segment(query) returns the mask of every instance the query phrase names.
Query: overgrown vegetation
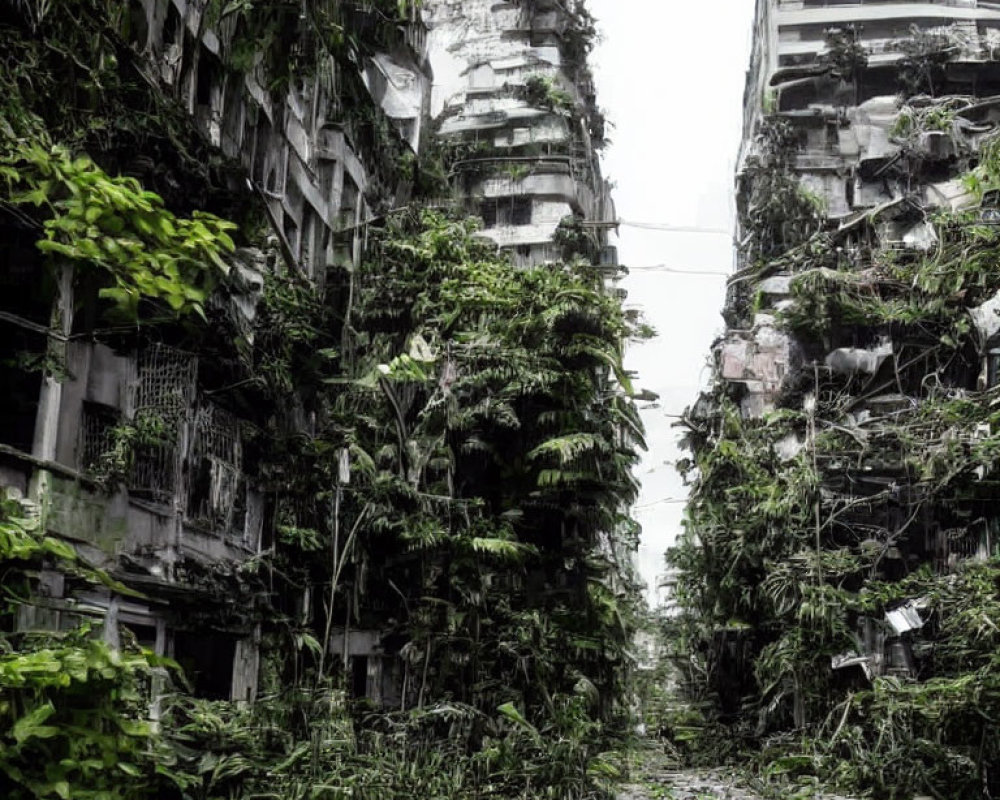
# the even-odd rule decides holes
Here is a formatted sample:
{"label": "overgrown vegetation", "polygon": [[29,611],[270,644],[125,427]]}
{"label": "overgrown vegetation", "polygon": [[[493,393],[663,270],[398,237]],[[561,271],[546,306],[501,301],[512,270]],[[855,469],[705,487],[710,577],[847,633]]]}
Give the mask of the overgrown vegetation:
{"label": "overgrown vegetation", "polygon": [[27,572],[48,565],[85,580],[110,582],[108,578],[81,565],[71,545],[41,533],[38,520],[28,507],[5,496],[0,499],[0,567],[5,593],[0,615],[3,624],[0,635],[0,791],[11,800],[34,798],[110,798],[114,800],[155,796],[156,768],[149,748],[153,734],[146,707],[150,677],[167,662],[133,646],[115,650],[93,635],[87,623],[64,633],[9,633],[20,610],[31,602]]}
{"label": "overgrown vegetation", "polygon": [[[353,366],[340,378],[336,361],[315,375],[315,390],[325,394],[327,412],[312,442],[289,443],[303,469],[281,474],[281,494],[289,499],[289,531],[315,531],[306,549],[334,549],[328,572],[313,562],[306,574],[297,573],[301,536],[289,539],[284,573],[295,574],[326,598],[312,622],[321,641],[352,596],[365,598],[375,584],[394,588],[386,616],[396,620],[405,660],[404,706],[423,705],[428,698],[446,698],[489,710],[508,703],[543,717],[576,693],[603,699],[590,713],[623,726],[626,712],[612,700],[623,693],[633,593],[625,554],[635,534],[625,512],[636,487],[630,471],[640,430],[621,367],[621,341],[631,330],[617,302],[603,292],[597,271],[584,266],[518,271],[476,237],[470,223],[427,212],[395,220],[380,237],[375,260],[360,274],[341,361]],[[339,475],[345,459],[351,464],[350,486]],[[367,616],[363,601],[351,611],[361,621]],[[330,519],[324,499],[333,500],[338,513]]]}
{"label": "overgrown vegetation", "polygon": [[[634,495],[634,447],[642,436],[621,367],[621,340],[631,331],[618,302],[602,291],[600,276],[587,266],[518,271],[475,236],[475,225],[428,212],[396,220],[382,234],[357,288],[342,354],[330,349],[316,359],[316,348],[331,338],[329,307],[295,300],[294,289],[272,289],[259,332],[260,384],[281,417],[290,391],[325,411],[313,437],[283,438],[277,426],[267,447],[273,488],[282,498],[270,591],[258,613],[269,641],[267,697],[249,709],[177,697],[154,735],[149,730],[90,761],[90,771],[52,786],[58,797],[89,797],[107,784],[123,797],[600,797],[619,767],[605,754],[628,727],[625,698],[635,586],[630,582],[628,555],[636,531],[624,513]],[[403,714],[385,716],[356,709],[334,687],[346,678],[338,657],[326,657],[334,618],[361,626],[378,618],[401,646]],[[117,656],[81,631],[72,645],[88,655],[101,680],[81,674],[82,705],[74,693],[61,698],[66,715],[85,721],[98,691],[126,700],[135,732],[144,716],[141,695],[114,682],[132,680],[149,655]],[[50,707],[10,707],[16,732],[44,724]],[[24,798],[50,795],[16,771],[8,772]],[[319,599],[294,619],[287,609],[304,592]],[[96,763],[116,751],[126,781]]]}
{"label": "overgrown vegetation", "polygon": [[[66,574],[73,583],[122,595],[136,594],[79,561],[71,547],[48,536],[7,502],[0,520],[0,565],[7,597],[0,637],[0,794],[13,798],[215,800],[239,798],[605,798],[621,769],[612,752],[629,728],[628,688],[637,591],[630,561],[638,530],[628,514],[642,432],[621,357],[626,338],[642,334],[581,251],[568,248],[567,263],[536,270],[516,269],[465,220],[418,209],[396,213],[371,231],[361,270],[329,268],[324,295],[292,268],[268,276],[253,320],[236,321],[226,303],[238,282],[228,271],[237,243],[264,245],[259,200],[243,191],[243,174],[201,141],[181,107],[150,81],[124,39],[134,21],[123,9],[77,0],[57,10],[47,4],[20,3],[1,29],[8,42],[0,139],[3,212],[30,233],[54,274],[72,265],[87,288],[79,303],[127,324],[88,335],[132,347],[145,336],[201,349],[227,402],[245,410],[249,467],[275,507],[269,550],[239,566],[178,563],[180,576],[220,602],[189,610],[192,618],[228,615],[261,629],[261,698],[251,705],[193,699],[178,666],[118,637],[114,618],[100,622],[39,596],[40,571]],[[362,98],[356,64],[374,47],[397,43],[412,6],[394,2],[332,8],[329,4],[209,3],[203,24],[237,26],[223,67],[245,75],[263,66],[276,97],[301,73],[345,65],[344,121],[366,158],[382,170],[372,185],[415,177],[385,116]],[[355,695],[350,662],[331,643],[345,629],[378,630],[400,672],[396,713]],[[105,451],[85,469],[109,491],[128,481],[138,452],[179,436],[171,421],[140,411],[108,429]],[[583,69],[592,33],[578,8],[579,29],[567,38]],[[52,628],[52,618],[24,621],[47,612],[63,614],[65,633],[8,632],[18,627]],[[545,86],[544,101],[571,110],[557,89]]]}
{"label": "overgrown vegetation", "polygon": [[[882,798],[984,798],[997,794],[1000,763],[991,732],[997,720],[994,654],[1000,563],[996,558],[997,378],[994,358],[997,234],[978,208],[956,211],[924,208],[912,188],[942,179],[942,166],[920,140],[923,134],[944,132],[954,140],[947,167],[965,167],[964,185],[980,201],[996,183],[996,138],[959,141],[957,117],[969,104],[968,98],[905,98],[891,134],[903,149],[899,164],[889,164],[886,186],[898,196],[894,212],[831,222],[801,189],[794,159],[800,143],[787,123],[765,121],[758,153],[742,177],[743,274],[745,284],[778,275],[790,280],[780,299],[744,288],[730,294],[732,322],[745,329],[761,314],[792,338],[790,371],[775,407],[761,415],[742,404],[749,390],[737,382],[720,381],[683,419],[691,456],[680,465],[693,485],[684,534],[667,558],[679,574],[676,595],[681,614],[664,625],[678,641],[677,672],[687,703],[660,713],[679,754],[694,761],[741,759],[776,796],[811,796],[821,786]],[[948,43],[923,37],[908,46],[900,78],[905,89],[940,95],[944,89]],[[830,57],[842,74],[864,81],[864,62],[847,36]]]}
{"label": "overgrown vegetation", "polygon": [[204,300],[229,268],[224,257],[236,248],[228,233],[237,226],[205,212],[194,212],[192,219],[179,218],[165,208],[159,195],[143,189],[135,178],[110,177],[86,156],[72,157],[66,149],[51,144],[39,128],[23,136],[0,139],[0,176],[6,183],[1,201],[42,232],[35,246],[58,265],[79,264],[87,268],[102,268],[114,283],[101,289],[100,296],[111,301],[117,314],[127,319],[138,319],[141,301],[161,303],[178,316],[193,312],[205,319]]}

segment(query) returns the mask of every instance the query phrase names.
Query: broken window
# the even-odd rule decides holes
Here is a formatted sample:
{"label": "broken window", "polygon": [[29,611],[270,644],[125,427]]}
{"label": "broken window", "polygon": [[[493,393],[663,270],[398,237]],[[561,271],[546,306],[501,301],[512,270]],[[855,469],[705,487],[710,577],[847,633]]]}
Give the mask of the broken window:
{"label": "broken window", "polygon": [[234,635],[220,632],[197,633],[185,631],[179,631],[174,634],[173,657],[182,667],[185,675],[193,687],[193,694],[197,697],[214,700],[231,700],[233,667],[237,639]]}
{"label": "broken window", "polygon": [[4,388],[3,402],[0,406],[0,441],[23,452],[31,452],[41,389],[45,356],[47,344],[44,336],[17,326],[4,322],[0,326],[0,335],[3,339],[6,353],[0,358],[0,379]]}
{"label": "broken window", "polygon": [[491,199],[481,202],[480,215],[483,220],[485,228],[491,228],[496,227],[498,223],[497,202],[496,200]]}
{"label": "broken window", "polygon": [[511,224],[516,225],[526,225],[532,223],[532,198],[525,196],[521,196],[512,198],[510,217]]}
{"label": "broken window", "polygon": [[171,2],[167,7],[167,16],[163,28],[162,42],[165,49],[176,43],[179,43],[183,34],[183,22],[177,9]]}
{"label": "broken window", "polygon": [[242,472],[242,451],[239,420],[229,412],[213,404],[203,404],[195,412],[190,459],[191,476],[189,480],[188,515],[191,520],[242,541],[244,537],[246,521],[246,482]]}
{"label": "broken window", "polygon": [[132,392],[132,416],[134,420],[143,421],[148,429],[156,429],[156,437],[138,438],[135,448],[134,462],[129,482],[129,490],[137,495],[159,502],[167,502],[173,498],[177,486],[179,470],[181,430],[186,423],[188,411],[193,403],[198,360],[192,355],[160,344],[154,344],[143,350],[138,357],[137,379]]}
{"label": "broken window", "polygon": [[352,696],[356,698],[368,697],[369,683],[368,674],[369,660],[367,656],[359,655],[350,658]]}
{"label": "broken window", "polygon": [[953,572],[961,562],[977,558],[982,553],[983,557],[989,556],[984,547],[984,537],[965,528],[941,529],[936,532],[933,541],[935,570],[942,574]]}
{"label": "broken window", "polygon": [[52,281],[38,277],[47,275],[34,244],[37,235],[25,225],[0,213],[0,238],[4,242],[0,254],[0,310],[10,315],[0,323],[0,339],[5,344],[0,359],[0,384],[4,388],[3,400],[0,404],[0,441],[24,452],[31,452],[42,378],[47,359],[48,343],[45,331],[50,325],[53,300]]}
{"label": "broken window", "polygon": [[197,72],[195,106],[210,106],[212,91],[212,75],[221,74],[210,51],[203,47],[199,55],[199,63]]}
{"label": "broken window", "polygon": [[158,640],[156,626],[152,624],[144,624],[123,622],[120,626],[130,632],[139,646],[143,647],[155,652]]}
{"label": "broken window", "polygon": [[114,449],[114,428],[120,424],[120,416],[117,409],[98,403],[84,401],[80,431],[78,466],[83,471],[91,471],[98,467],[103,456]]}
{"label": "broken window", "polygon": [[480,214],[483,219],[485,228],[490,228],[509,225],[526,225],[532,223],[533,205],[531,196],[514,196],[495,199],[485,199],[480,206]]}
{"label": "broken window", "polygon": [[366,698],[378,707],[397,708],[402,702],[402,679],[399,661],[397,657],[385,655],[372,654],[351,656],[349,663],[352,696],[356,698]]}

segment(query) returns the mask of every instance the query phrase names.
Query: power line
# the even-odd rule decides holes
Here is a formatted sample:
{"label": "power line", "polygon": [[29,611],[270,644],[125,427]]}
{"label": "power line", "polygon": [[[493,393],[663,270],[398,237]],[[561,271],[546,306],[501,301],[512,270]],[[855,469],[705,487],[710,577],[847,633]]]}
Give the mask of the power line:
{"label": "power line", "polygon": [[622,226],[640,229],[667,232],[690,233],[732,236],[734,232],[730,229],[716,228],[710,228],[695,226],[680,226],[663,223],[659,223],[637,222],[620,219],[617,223]]}
{"label": "power line", "polygon": [[688,499],[684,498],[664,498],[649,503],[633,506],[633,510],[641,510],[664,504],[684,504],[688,502]]}
{"label": "power line", "polygon": [[715,276],[728,277],[732,274],[728,272],[693,269],[682,269],[671,267],[665,264],[659,264],[657,265],[635,266],[626,266],[629,272],[637,271],[658,272],[684,275],[705,276]]}

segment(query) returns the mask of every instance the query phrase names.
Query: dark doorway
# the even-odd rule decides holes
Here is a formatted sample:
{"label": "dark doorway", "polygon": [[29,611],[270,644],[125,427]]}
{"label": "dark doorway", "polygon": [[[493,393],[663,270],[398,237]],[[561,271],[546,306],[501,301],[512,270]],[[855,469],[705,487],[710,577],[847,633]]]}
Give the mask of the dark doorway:
{"label": "dark doorway", "polygon": [[174,634],[174,658],[182,667],[185,675],[192,685],[195,696],[213,700],[227,700],[231,699],[233,667],[235,653],[236,637],[230,634],[213,632],[203,633],[195,633],[180,631]]}

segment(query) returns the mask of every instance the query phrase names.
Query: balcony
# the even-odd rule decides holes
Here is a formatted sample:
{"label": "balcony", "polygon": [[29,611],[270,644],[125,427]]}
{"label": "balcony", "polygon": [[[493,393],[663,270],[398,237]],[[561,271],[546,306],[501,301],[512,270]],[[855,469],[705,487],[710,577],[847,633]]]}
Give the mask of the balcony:
{"label": "balcony", "polygon": [[795,157],[795,166],[796,170],[804,172],[823,171],[834,171],[840,169],[844,166],[844,159],[839,155],[823,151],[808,151],[798,153]]}
{"label": "balcony", "polygon": [[904,20],[940,20],[942,24],[957,21],[984,20],[1000,20],[1000,8],[994,5],[978,4],[972,0],[926,0],[922,2],[882,0],[869,0],[846,3],[833,0],[788,0],[779,4],[776,21],[779,29],[801,25],[833,25],[879,21]]}
{"label": "balcony", "polygon": [[920,0],[916,3],[912,0],[779,0],[779,11],[821,8],[841,8],[847,6],[880,6],[905,4],[910,5],[932,5],[965,8],[975,8],[980,7],[978,0]]}

